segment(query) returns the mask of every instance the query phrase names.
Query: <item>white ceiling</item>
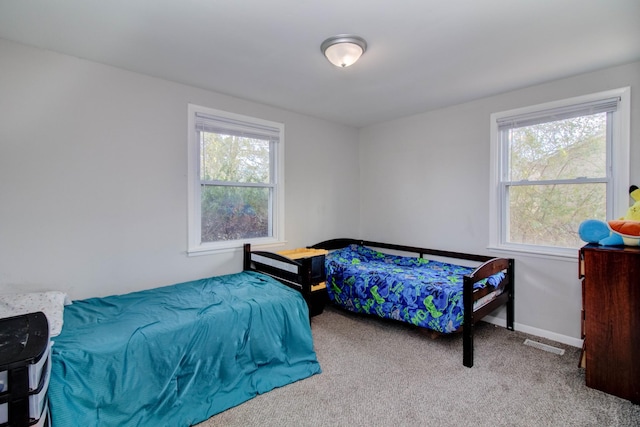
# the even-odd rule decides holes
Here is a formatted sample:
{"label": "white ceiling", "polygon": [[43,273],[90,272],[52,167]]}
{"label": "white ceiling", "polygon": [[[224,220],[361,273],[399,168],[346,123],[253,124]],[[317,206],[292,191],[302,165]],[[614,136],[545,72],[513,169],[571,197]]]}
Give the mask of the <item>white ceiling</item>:
{"label": "white ceiling", "polygon": [[[82,58],[358,127],[422,112],[597,69],[640,60],[640,0],[247,0],[0,0],[0,37]],[[325,38],[342,33],[356,34],[368,40],[368,49],[357,64],[343,70],[333,66],[321,54],[320,45]]]}

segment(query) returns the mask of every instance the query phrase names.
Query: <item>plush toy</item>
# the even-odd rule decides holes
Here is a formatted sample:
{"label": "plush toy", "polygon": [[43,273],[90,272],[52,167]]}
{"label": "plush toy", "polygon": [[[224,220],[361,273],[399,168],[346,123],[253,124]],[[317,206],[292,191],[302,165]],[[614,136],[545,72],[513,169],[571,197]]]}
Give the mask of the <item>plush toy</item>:
{"label": "plush toy", "polygon": [[588,243],[596,243],[606,246],[624,245],[631,246],[640,246],[640,188],[634,185],[629,188],[629,194],[635,203],[627,210],[627,214],[619,219],[606,222],[595,219],[584,220],[578,229],[578,234],[582,240]]}
{"label": "plush toy", "polygon": [[618,220],[613,220],[606,222],[592,219],[584,221],[580,224],[578,232],[581,239],[588,243],[597,243],[601,245],[617,245],[640,246],[640,189],[634,185],[629,188],[629,193],[634,203],[628,210],[626,215]]}

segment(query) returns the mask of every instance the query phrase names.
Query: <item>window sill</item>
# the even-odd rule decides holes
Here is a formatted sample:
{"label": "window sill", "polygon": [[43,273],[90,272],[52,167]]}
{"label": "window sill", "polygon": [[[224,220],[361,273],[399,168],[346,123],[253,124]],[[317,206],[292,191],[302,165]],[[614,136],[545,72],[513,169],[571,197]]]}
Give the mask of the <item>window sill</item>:
{"label": "window sill", "polygon": [[528,247],[502,246],[488,246],[487,249],[491,252],[496,252],[510,256],[515,255],[522,255],[558,261],[573,262],[578,263],[578,256],[579,248],[573,249],[538,248]]}
{"label": "window sill", "polygon": [[257,239],[251,240],[249,239],[245,241],[234,241],[219,243],[213,243],[201,245],[189,248],[186,253],[189,257],[198,256],[214,255],[233,252],[243,249],[243,245],[247,243],[251,244],[252,249],[257,249],[264,250],[283,246],[288,242],[271,239]]}

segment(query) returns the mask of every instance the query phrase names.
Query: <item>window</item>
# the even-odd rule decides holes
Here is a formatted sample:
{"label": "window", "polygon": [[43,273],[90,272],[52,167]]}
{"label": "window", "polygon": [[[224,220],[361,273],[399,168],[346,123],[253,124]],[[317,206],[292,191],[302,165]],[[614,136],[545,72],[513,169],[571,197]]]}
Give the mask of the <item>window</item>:
{"label": "window", "polygon": [[211,109],[190,104],[188,108],[189,120],[189,224],[189,254],[199,254],[240,247],[243,243],[262,244],[281,242],[284,238],[284,215],[283,164],[284,153],[283,142],[284,125],[267,121]]}
{"label": "window", "polygon": [[492,181],[490,227],[492,248],[575,257],[575,249],[585,244],[578,237],[578,226],[586,219],[610,219],[623,215],[628,207],[629,163],[629,88],[619,89],[526,108],[491,114],[491,159]]}

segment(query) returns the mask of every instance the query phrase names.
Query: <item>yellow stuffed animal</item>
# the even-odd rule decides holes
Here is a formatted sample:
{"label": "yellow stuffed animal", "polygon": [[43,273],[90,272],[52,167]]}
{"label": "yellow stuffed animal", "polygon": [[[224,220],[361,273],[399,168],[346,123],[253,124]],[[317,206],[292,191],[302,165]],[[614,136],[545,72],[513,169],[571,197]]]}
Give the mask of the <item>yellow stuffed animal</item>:
{"label": "yellow stuffed animal", "polygon": [[630,191],[630,196],[634,199],[635,203],[629,208],[626,215],[618,220],[607,221],[612,232],[619,234],[622,238],[625,245],[635,246],[639,245],[640,240],[640,189],[636,186],[631,186]]}

